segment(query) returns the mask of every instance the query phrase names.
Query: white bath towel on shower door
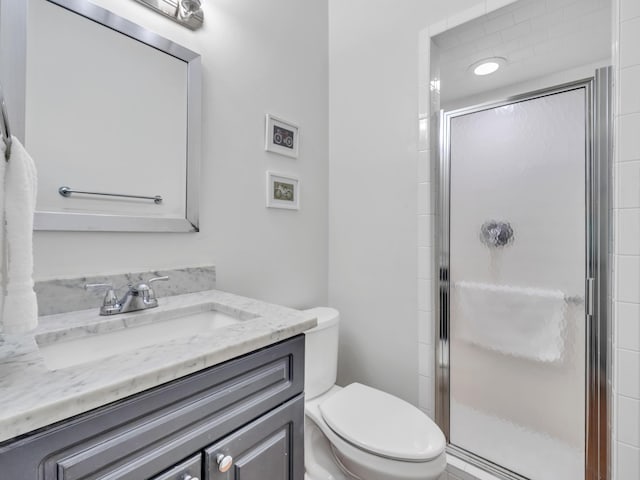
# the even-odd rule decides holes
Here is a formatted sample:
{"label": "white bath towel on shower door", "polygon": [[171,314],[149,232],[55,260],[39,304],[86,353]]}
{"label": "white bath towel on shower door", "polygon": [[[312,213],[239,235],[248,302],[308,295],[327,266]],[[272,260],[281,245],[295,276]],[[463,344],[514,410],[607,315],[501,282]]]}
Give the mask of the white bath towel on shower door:
{"label": "white bath towel on shower door", "polygon": [[564,292],[557,290],[519,287],[460,281],[454,284],[454,298],[459,309],[458,317],[464,324],[460,331],[460,335],[464,340],[484,348],[511,355],[541,362],[553,362],[561,360],[564,350],[566,323],[566,304]]}

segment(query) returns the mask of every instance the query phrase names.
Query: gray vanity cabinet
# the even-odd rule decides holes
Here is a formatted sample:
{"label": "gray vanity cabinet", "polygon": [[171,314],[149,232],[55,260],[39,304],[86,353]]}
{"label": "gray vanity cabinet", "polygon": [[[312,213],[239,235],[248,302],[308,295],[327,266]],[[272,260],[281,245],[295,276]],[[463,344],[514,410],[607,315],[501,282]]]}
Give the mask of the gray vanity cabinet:
{"label": "gray vanity cabinet", "polygon": [[[304,335],[293,338],[122,400],[0,445],[0,479],[39,480],[202,480],[303,480],[304,370]],[[218,464],[222,459],[227,471],[222,473]]]}

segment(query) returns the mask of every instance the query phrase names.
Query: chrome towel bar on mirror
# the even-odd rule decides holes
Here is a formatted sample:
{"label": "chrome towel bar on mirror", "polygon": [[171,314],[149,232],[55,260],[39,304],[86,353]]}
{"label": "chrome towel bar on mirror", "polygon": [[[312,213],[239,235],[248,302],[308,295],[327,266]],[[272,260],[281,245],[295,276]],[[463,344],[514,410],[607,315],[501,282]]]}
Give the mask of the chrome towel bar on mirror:
{"label": "chrome towel bar on mirror", "polygon": [[162,201],[162,196],[158,195],[154,196],[146,196],[123,194],[109,193],[84,191],[74,190],[67,186],[63,186],[58,189],[59,194],[65,197],[70,197],[74,193],[90,195],[110,196],[117,197],[144,199],[153,200],[155,204],[160,204]]}
{"label": "chrome towel bar on mirror", "polygon": [[8,116],[6,109],[2,88],[0,87],[0,118],[3,140],[6,146],[5,151],[5,160],[8,161],[10,157],[11,151],[12,140]]}

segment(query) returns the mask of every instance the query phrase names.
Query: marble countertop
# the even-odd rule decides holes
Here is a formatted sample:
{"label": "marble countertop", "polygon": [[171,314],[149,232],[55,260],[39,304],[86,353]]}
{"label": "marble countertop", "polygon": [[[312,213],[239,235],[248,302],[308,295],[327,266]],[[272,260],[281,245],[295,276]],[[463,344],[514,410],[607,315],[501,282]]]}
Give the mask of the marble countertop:
{"label": "marble countertop", "polygon": [[[39,327],[29,335],[0,335],[0,442],[90,410],[294,336],[316,325],[315,316],[304,312],[216,290],[160,298],[160,307],[143,311],[104,317],[98,316],[98,307],[88,310],[40,317]],[[186,336],[82,364],[51,371],[46,365],[38,347],[38,342],[56,342],[77,336],[98,333],[171,316],[172,312],[189,309],[210,308],[240,317],[240,322],[194,336]]]}

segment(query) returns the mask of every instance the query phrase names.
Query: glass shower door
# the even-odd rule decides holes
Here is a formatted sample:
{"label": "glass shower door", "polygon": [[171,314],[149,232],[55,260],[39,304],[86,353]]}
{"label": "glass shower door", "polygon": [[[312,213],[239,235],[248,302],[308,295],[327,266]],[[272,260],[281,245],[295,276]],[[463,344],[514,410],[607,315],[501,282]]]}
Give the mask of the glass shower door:
{"label": "glass shower door", "polygon": [[531,480],[579,480],[585,477],[585,324],[587,135],[586,88],[577,88],[494,107],[449,113],[449,392],[449,443]]}

